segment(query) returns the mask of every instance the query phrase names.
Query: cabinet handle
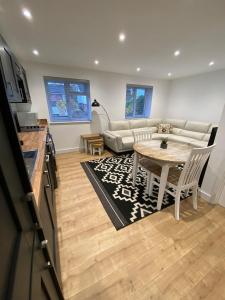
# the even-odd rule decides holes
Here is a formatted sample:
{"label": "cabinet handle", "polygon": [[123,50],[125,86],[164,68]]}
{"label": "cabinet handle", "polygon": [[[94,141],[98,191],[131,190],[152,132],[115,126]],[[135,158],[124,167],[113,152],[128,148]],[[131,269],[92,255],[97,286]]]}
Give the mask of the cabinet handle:
{"label": "cabinet handle", "polygon": [[44,186],[47,188],[48,188],[52,187],[48,184]]}
{"label": "cabinet handle", "polygon": [[49,162],[49,155],[47,153],[46,158],[46,160],[44,161]]}
{"label": "cabinet handle", "polygon": [[41,248],[45,248],[48,242],[48,240],[45,240],[41,241]]}
{"label": "cabinet handle", "polygon": [[46,174],[48,178],[48,182],[49,184],[47,185],[51,185],[51,182],[48,170],[46,170],[45,169],[44,174]]}
{"label": "cabinet handle", "polygon": [[51,268],[52,266],[50,261],[48,261],[46,265],[47,268]]}

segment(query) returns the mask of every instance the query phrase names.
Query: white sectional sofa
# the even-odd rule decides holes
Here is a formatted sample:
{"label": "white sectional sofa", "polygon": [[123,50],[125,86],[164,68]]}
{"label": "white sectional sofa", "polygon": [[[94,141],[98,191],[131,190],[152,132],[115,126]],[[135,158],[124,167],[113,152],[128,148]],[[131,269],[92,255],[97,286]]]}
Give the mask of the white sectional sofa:
{"label": "white sectional sofa", "polygon": [[[111,149],[116,152],[122,152],[132,150],[134,141],[133,136],[133,130],[137,131],[141,130],[148,129],[152,132],[152,139],[157,139],[168,138],[168,141],[172,141],[190,144],[196,147],[203,147],[207,146],[211,131],[213,127],[218,126],[215,124],[202,122],[198,122],[186,120],[174,119],[167,119],[163,120],[154,118],[156,119],[140,119],[117,121],[111,121],[109,125],[109,129],[103,133],[105,144]],[[171,124],[171,129],[169,134],[162,134],[158,133],[158,125],[163,123],[167,124]]]}

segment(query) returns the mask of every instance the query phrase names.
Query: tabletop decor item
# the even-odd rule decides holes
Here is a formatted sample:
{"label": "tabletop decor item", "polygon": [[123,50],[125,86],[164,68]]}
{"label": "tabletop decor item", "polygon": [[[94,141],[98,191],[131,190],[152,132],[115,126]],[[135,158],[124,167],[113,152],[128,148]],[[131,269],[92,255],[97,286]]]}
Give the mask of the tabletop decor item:
{"label": "tabletop decor item", "polygon": [[167,144],[168,140],[169,139],[165,138],[163,139],[162,140],[162,141],[160,145],[160,148],[165,149],[167,149],[168,143]]}

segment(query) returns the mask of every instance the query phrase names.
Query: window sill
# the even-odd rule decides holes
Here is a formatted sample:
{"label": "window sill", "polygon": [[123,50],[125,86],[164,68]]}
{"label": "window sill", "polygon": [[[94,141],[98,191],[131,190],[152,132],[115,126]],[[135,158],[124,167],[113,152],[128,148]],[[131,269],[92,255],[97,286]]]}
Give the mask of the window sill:
{"label": "window sill", "polygon": [[65,125],[80,124],[84,124],[88,123],[87,124],[91,123],[91,120],[87,121],[71,121],[67,122],[69,121],[59,122],[50,122],[50,125]]}
{"label": "window sill", "polygon": [[140,117],[125,117],[125,119],[130,120],[141,119],[145,119],[150,117],[142,116]]}

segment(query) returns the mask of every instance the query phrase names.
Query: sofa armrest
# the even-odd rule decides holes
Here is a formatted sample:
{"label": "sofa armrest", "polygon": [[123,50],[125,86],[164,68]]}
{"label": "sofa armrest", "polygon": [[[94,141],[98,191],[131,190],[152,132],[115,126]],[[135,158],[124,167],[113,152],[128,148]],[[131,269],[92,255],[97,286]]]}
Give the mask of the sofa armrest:
{"label": "sofa armrest", "polygon": [[120,135],[112,133],[108,131],[105,131],[103,134],[105,143],[108,147],[117,152],[121,149],[122,145],[122,137]]}
{"label": "sofa armrest", "polygon": [[105,131],[103,134],[104,138],[109,139],[114,139],[118,136],[117,135],[108,131]]}

